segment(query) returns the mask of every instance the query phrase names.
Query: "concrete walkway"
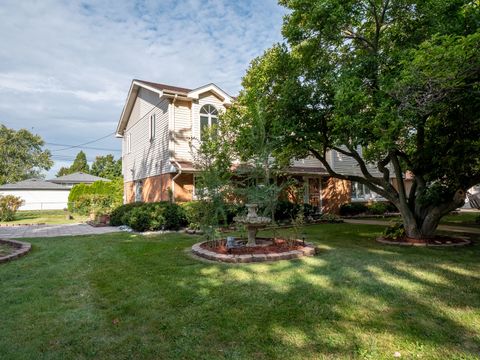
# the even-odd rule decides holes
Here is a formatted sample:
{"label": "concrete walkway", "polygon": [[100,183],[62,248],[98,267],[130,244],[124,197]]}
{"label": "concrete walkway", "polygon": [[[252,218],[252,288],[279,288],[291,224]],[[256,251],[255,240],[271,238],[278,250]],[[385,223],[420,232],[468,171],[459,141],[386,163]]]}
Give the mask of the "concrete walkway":
{"label": "concrete walkway", "polygon": [[[480,227],[473,227],[445,225],[439,225],[438,230],[453,232],[460,233],[464,233],[480,235]],[[362,219],[344,219],[344,223],[355,224],[377,225],[384,226],[388,226],[389,221],[382,220]]]}
{"label": "concrete walkway", "polygon": [[119,231],[118,227],[93,227],[87,224],[62,224],[58,225],[34,225],[22,226],[0,227],[0,238],[8,239],[11,238],[23,238],[46,237],[68,236],[89,235],[110,233]]}

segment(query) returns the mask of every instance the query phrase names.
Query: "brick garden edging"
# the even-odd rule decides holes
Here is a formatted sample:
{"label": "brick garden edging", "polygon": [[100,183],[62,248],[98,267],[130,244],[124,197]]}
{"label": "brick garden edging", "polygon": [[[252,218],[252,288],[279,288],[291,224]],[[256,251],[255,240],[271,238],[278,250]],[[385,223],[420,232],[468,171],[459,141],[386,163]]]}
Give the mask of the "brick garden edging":
{"label": "brick garden edging", "polygon": [[192,251],[197,256],[210,260],[228,263],[242,263],[263,262],[295,259],[307,256],[311,256],[315,255],[315,249],[313,245],[309,243],[305,243],[305,246],[300,250],[294,250],[280,253],[262,254],[244,254],[240,255],[236,254],[220,254],[201,247],[204,242],[193,244]]}
{"label": "brick garden edging", "polygon": [[0,257],[0,263],[4,263],[12,260],[17,259],[27,254],[31,249],[31,244],[29,243],[14,240],[10,240],[0,239],[0,244],[7,244],[13,247],[14,251],[10,254],[2,257]]}

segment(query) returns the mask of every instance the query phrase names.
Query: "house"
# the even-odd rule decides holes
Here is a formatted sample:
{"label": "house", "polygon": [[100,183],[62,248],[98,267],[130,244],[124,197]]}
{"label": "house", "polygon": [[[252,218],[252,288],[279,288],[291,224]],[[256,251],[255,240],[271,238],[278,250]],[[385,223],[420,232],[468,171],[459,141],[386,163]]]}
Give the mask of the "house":
{"label": "house", "polygon": [[24,203],[19,210],[46,210],[63,209],[67,207],[69,192],[70,194],[70,188],[44,180],[34,179],[30,179],[11,184],[5,184],[0,187],[0,195],[12,195],[21,198],[24,202]]}
{"label": "house", "polygon": [[47,180],[50,182],[61,185],[65,187],[72,188],[74,185],[82,183],[87,184],[91,184],[97,181],[101,181],[110,182],[111,180],[104,178],[85,173],[81,172],[77,172],[62,176],[53,179]]}
{"label": "house", "polygon": [[70,191],[75,184],[83,183],[90,184],[96,181],[109,181],[111,180],[79,172],[49,180],[31,179],[9,184],[0,185],[0,195],[11,195],[19,197],[25,202],[18,210],[59,210],[67,208]]}
{"label": "house", "polygon": [[[189,201],[195,198],[195,170],[193,163],[191,148],[191,139],[201,139],[201,129],[217,123],[219,114],[223,112],[234,102],[234,98],[213,83],[192,89],[133,79],[116,130],[116,136],[122,139],[122,157],[124,184],[124,203],[139,201],[149,202],[169,200],[169,191],[176,201]],[[303,159],[295,160],[285,172],[309,185],[305,187],[304,201],[318,207],[321,212],[337,212],[341,204],[352,201],[377,200],[379,196],[362,185],[332,178],[317,159],[310,157]],[[361,172],[354,161],[338,152],[332,150],[328,155],[333,169],[338,172],[355,174]],[[381,174],[377,171],[371,169],[374,174]]]}

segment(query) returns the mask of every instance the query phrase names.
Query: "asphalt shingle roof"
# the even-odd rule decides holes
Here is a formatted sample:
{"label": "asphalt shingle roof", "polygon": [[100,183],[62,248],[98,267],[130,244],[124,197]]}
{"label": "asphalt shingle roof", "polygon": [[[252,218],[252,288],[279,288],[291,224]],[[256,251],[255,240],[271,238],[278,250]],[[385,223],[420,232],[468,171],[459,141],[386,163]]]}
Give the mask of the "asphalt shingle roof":
{"label": "asphalt shingle roof", "polygon": [[77,172],[52,179],[48,180],[53,183],[92,183],[96,181],[105,181],[109,182],[110,180],[108,179],[96,176],[81,172]]}
{"label": "asphalt shingle roof", "polygon": [[0,186],[0,190],[69,190],[64,186],[47,181],[39,179],[29,179],[15,183],[9,184],[5,184]]}

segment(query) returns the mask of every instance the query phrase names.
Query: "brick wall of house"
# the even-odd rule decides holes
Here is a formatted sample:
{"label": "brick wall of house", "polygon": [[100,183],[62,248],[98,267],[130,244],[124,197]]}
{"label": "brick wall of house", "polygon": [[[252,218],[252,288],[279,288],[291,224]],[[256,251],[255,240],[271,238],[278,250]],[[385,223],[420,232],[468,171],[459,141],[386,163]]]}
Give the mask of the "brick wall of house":
{"label": "brick wall of house", "polygon": [[337,179],[330,177],[322,181],[322,212],[327,213],[339,214],[340,206],[345,203],[349,203],[351,200],[351,185],[349,181]]}
{"label": "brick wall of house", "polygon": [[169,200],[168,189],[171,188],[171,184],[172,174],[161,174],[163,175],[154,176],[143,179],[142,197],[142,201],[147,202],[152,202],[165,201]]}
{"label": "brick wall of house", "polygon": [[193,174],[189,174],[183,173],[175,179],[175,192],[174,196],[176,201],[191,201],[193,198]]}
{"label": "brick wall of house", "polygon": [[125,203],[130,203],[135,201],[135,191],[134,182],[132,181],[128,182],[125,182],[124,185]]}

